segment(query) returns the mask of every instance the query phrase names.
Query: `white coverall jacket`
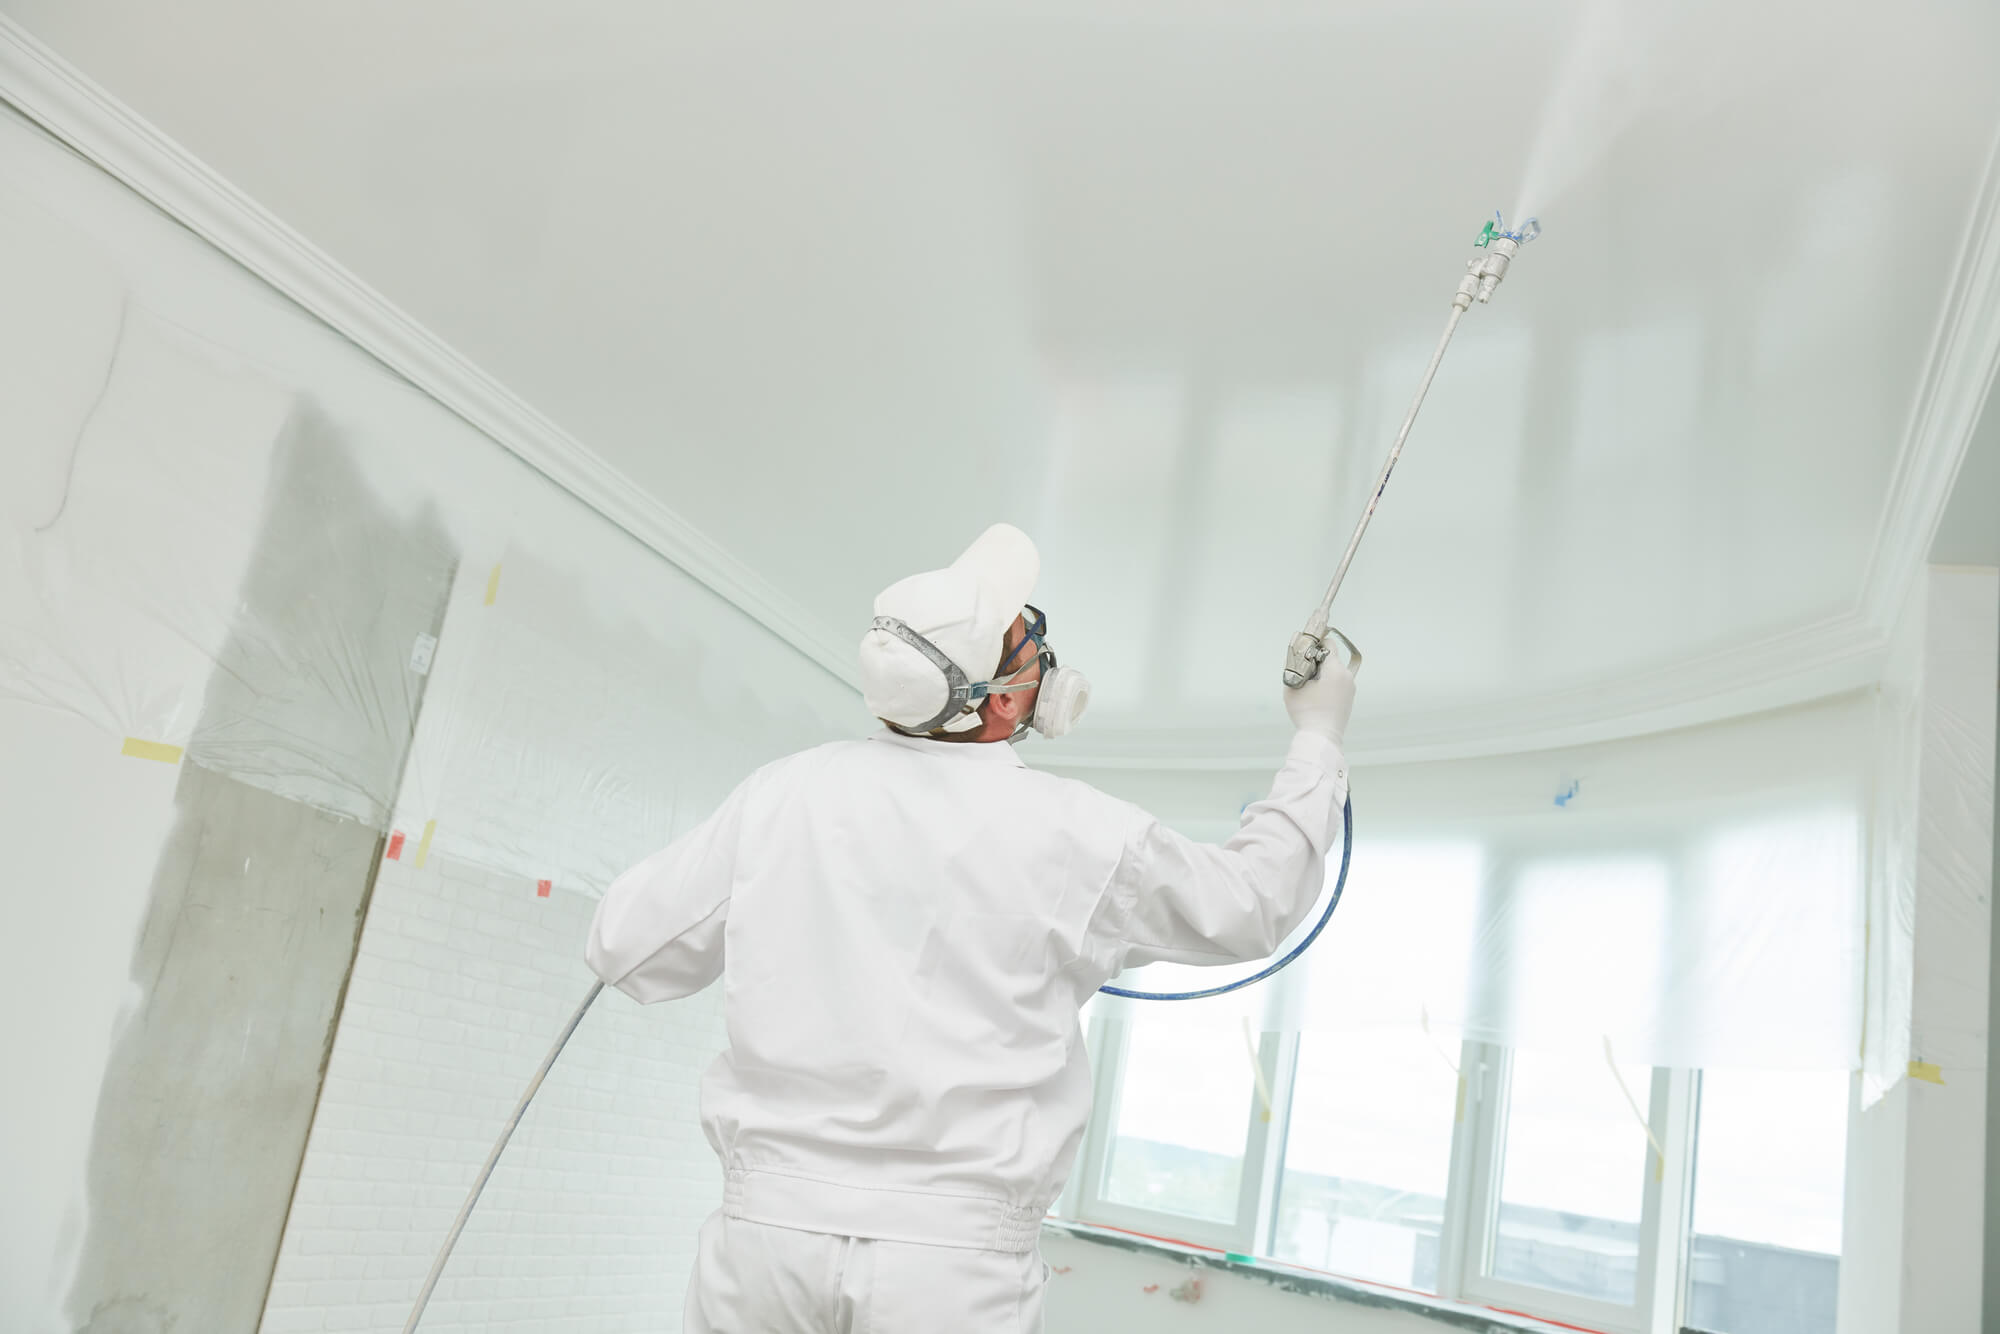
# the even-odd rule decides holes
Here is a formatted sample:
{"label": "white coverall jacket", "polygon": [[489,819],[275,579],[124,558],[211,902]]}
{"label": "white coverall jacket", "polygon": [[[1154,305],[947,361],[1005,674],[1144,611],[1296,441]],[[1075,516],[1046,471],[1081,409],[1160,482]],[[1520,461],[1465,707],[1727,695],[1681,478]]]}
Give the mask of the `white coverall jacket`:
{"label": "white coverall jacket", "polygon": [[[1320,892],[1346,789],[1345,761],[1334,742],[1298,733],[1267,799],[1251,805],[1226,845],[1198,844],[1087,784],[1026,768],[1010,744],[922,740],[885,732],[790,755],[753,773],[705,822],[617,879],[598,906],[586,953],[596,975],[642,1003],[684,997],[723,977],[727,1043],[701,1087],[702,1124],[725,1169],[724,1207],[704,1230],[685,1325],[693,1330],[985,1331],[1038,1328],[1043,1269],[1035,1252],[1040,1223],[1068,1174],[1088,1119],[1092,1085],[1077,1013],[1102,983],[1139,962],[1225,963],[1267,956],[1310,910]],[[962,1272],[985,1263],[986,1290]],[[938,1246],[976,1252],[943,1263]]]}

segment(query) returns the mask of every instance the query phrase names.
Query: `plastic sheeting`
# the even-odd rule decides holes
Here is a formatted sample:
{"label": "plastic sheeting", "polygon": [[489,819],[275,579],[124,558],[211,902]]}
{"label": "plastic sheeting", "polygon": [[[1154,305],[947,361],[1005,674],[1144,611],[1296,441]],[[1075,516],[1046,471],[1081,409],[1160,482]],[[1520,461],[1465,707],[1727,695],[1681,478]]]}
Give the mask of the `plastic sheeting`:
{"label": "plastic sheeting", "polygon": [[[786,748],[826,738],[830,729],[799,695],[806,660],[765,635],[731,646],[737,613],[715,599],[692,596],[663,571],[635,571],[618,580],[566,571],[516,544],[491,565],[465,566],[445,624],[433,686],[444,701],[418,739],[399,821],[414,836],[427,829],[436,852],[464,861],[600,892],[619,874],[704,817],[756,766]],[[850,707],[855,729],[868,725],[858,701]]]}
{"label": "plastic sheeting", "polygon": [[5,402],[9,485],[0,488],[0,698],[75,714],[136,760],[185,761],[374,827],[433,831],[440,855],[573,888],[595,888],[701,816],[759,761],[867,725],[853,691],[455,417],[8,112],[0,114],[0,402]]}
{"label": "plastic sheeting", "polygon": [[[1148,1024],[1251,1024],[1265,1031],[1427,1027],[1454,1057],[1459,1037],[1529,1048],[1599,1051],[1608,1037],[1622,1060],[1685,1067],[1852,1069],[1860,1051],[1866,759],[1878,709],[1872,696],[1854,696],[1733,722],[1603,745],[1502,757],[1356,770],[1354,781],[1356,845],[1346,894],[1327,931],[1303,960],[1271,984],[1212,1001],[1177,1004],[1120,1002],[1126,1018]],[[1229,972],[1157,966],[1135,974],[1142,987],[1195,978],[1210,984]]]}
{"label": "plastic sheeting", "polygon": [[1991,569],[1933,566],[1916,580],[1891,639],[1876,746],[1869,857],[1869,932],[1861,1103],[1869,1107],[1906,1075],[1951,1085],[1983,1077],[1988,1055],[1994,765],[1996,575]]}

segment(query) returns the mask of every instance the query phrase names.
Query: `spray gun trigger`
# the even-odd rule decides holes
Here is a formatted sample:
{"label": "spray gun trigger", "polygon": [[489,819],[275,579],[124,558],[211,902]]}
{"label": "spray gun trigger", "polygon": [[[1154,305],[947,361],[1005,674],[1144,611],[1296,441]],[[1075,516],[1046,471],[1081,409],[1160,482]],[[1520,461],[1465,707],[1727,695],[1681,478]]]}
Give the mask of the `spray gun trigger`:
{"label": "spray gun trigger", "polygon": [[1322,638],[1308,629],[1295,635],[1288,647],[1283,679],[1288,688],[1298,689],[1317,677],[1321,663],[1327,656],[1328,650]]}

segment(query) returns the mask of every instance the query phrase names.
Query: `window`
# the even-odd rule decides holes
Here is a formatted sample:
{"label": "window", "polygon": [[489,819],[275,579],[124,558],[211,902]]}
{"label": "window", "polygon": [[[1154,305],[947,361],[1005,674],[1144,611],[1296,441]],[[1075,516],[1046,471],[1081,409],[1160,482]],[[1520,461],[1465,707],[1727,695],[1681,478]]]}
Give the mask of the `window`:
{"label": "window", "polygon": [[1709,1071],[1701,1079],[1691,1246],[1687,1274],[1687,1325],[1714,1334],[1834,1334],[1849,1080],[1845,1073]]}
{"label": "window", "polygon": [[[1563,856],[1525,855],[1502,840],[1358,845],[1355,884],[1338,932],[1234,1011],[1096,1005],[1089,1026],[1097,1105],[1061,1215],[1274,1259],[1365,1281],[1512,1310],[1607,1334],[1834,1334],[1848,1076],[1667,1068],[1616,1058],[1608,1033],[1647,1034],[1649,1050],[1714,1050],[1737,1001],[1805,1040],[1806,1060],[1823,1061],[1839,1026],[1810,1027],[1797,1016],[1850,993],[1815,969],[1839,973],[1854,954],[1823,946],[1844,936],[1824,922],[1801,951],[1782,951],[1783,983],[1757,989],[1728,974],[1762,917],[1734,906],[1779,901],[1791,916],[1849,914],[1854,880],[1839,823],[1761,819],[1718,836],[1616,840]],[[1432,1021],[1442,1012],[1529,1036],[1516,1046],[1464,1037]],[[1154,964],[1143,987],[1213,981],[1215,974]]]}
{"label": "window", "polygon": [[[1505,1108],[1498,1211],[1487,1269],[1493,1277],[1625,1306],[1636,1301],[1640,1227],[1650,1155],[1646,1134],[1605,1063],[1518,1052],[1513,1057]],[[1651,1090],[1652,1070],[1627,1066],[1618,1071],[1626,1089]]]}
{"label": "window", "polygon": [[[1270,1034],[1253,1038],[1248,1027],[1213,1023],[1121,1022],[1117,1007],[1097,1007],[1090,1015],[1087,1030],[1093,1065],[1095,1110],[1058,1214],[1245,1253],[1259,1250],[1260,1210],[1274,1195],[1274,1173],[1266,1171],[1266,1149],[1273,1127],[1264,1092],[1280,1085],[1279,1064],[1290,1060],[1296,1042]],[[1157,973],[1141,985],[1161,985]]]}
{"label": "window", "polygon": [[[1240,1034],[1214,1027],[1178,1030],[1161,1025],[1137,1024],[1129,1032],[1102,1197],[1112,1203],[1228,1223],[1237,1216],[1253,1082],[1246,1047]],[[1189,1071],[1202,1071],[1202,1078],[1189,1079]]]}
{"label": "window", "polygon": [[1447,1059],[1417,1027],[1349,1033],[1308,1033],[1300,1036],[1272,1255],[1321,1270],[1436,1293],[1459,1080]]}

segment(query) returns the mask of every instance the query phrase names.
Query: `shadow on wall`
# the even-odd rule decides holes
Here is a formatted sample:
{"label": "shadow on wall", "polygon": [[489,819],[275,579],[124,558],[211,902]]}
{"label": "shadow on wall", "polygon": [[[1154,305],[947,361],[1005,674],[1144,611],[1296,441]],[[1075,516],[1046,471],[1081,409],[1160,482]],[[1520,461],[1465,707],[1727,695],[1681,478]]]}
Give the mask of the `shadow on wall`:
{"label": "shadow on wall", "polygon": [[315,789],[367,794],[385,816],[410,742],[426,679],[408,667],[415,637],[438,632],[457,557],[432,510],[399,520],[370,491],[332,427],[313,410],[294,410],[275,443],[264,514],[227,642],[218,655],[175,794],[176,823],[159,859],[131,970],[131,989],[97,1103],[88,1170],[88,1215],[67,1308],[75,1328],[92,1334],[251,1331],[258,1325],[379,857],[382,819],[361,823],[306,804]]}

